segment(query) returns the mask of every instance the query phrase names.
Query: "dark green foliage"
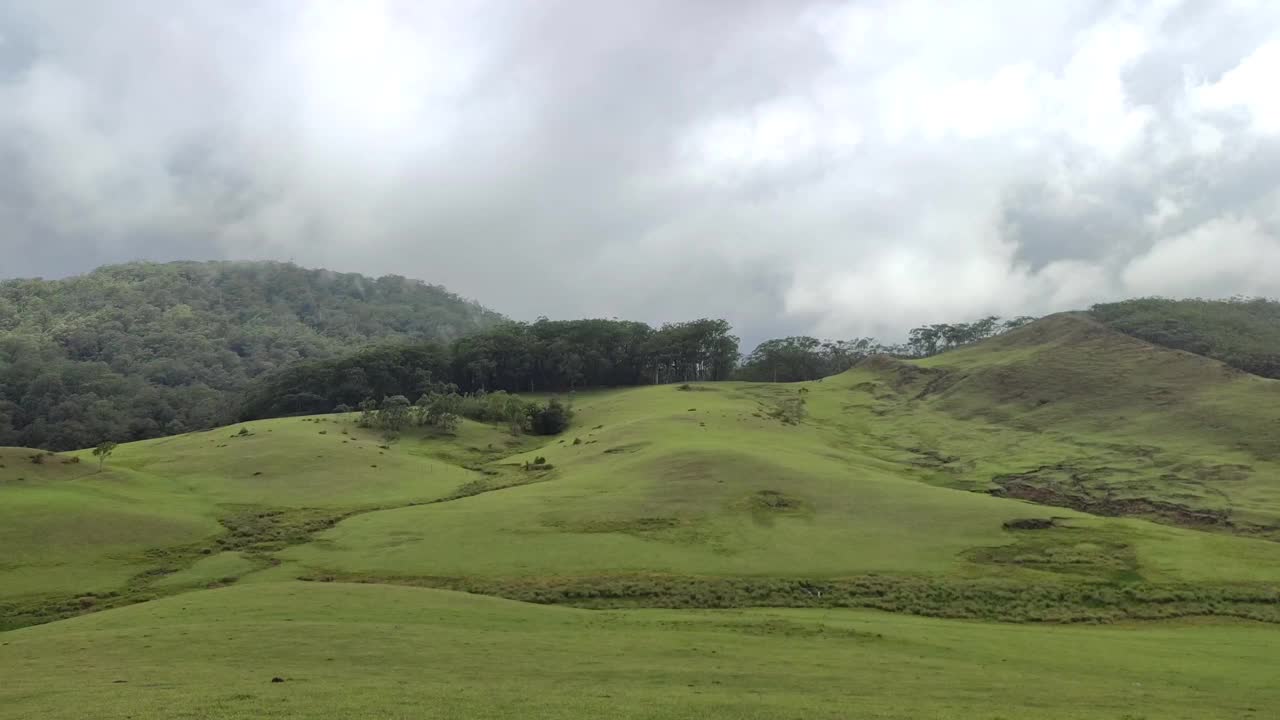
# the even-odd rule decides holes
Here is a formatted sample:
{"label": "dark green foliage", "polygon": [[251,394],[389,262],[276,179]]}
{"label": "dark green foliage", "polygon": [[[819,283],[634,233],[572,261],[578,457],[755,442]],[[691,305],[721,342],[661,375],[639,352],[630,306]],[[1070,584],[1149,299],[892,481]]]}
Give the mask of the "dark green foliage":
{"label": "dark green foliage", "polygon": [[452,380],[464,389],[522,391],[571,390],[580,386],[628,386],[679,381],[728,379],[737,362],[738,340],[726,321],[706,319],[665,325],[656,330],[643,323],[600,319],[553,321],[542,319],[534,323],[509,323],[459,340],[452,345]]}
{"label": "dark green foliage", "polygon": [[482,422],[506,424],[514,435],[527,431],[537,434],[555,434],[567,427],[572,417],[572,411],[557,399],[553,399],[542,405],[535,402],[525,402],[518,396],[500,391],[492,393],[458,394],[450,386],[447,392],[430,392],[422,395],[413,405],[402,395],[390,396],[379,403],[370,399],[361,403],[362,414],[357,422],[360,427],[382,429],[387,443],[399,437],[397,432],[409,426],[434,427],[446,432],[453,432],[463,417]]}
{"label": "dark green foliage", "polygon": [[529,423],[530,431],[536,435],[555,435],[567,429],[572,419],[572,411],[558,400],[553,398],[544,406],[533,411],[529,416]]}
{"label": "dark green foliage", "polygon": [[[226,424],[234,419],[241,392],[251,379],[301,360],[330,358],[371,342],[449,340],[494,324],[499,316],[437,287],[393,276],[376,279],[307,269],[284,263],[137,263],[103,268],[86,275],[58,281],[16,280],[0,282],[0,445],[71,449],[91,446],[103,437],[129,441]],[[306,411],[323,403],[303,390],[295,397],[275,397],[271,413]],[[348,403],[356,402],[378,391],[375,378]]]}
{"label": "dark green foliage", "polygon": [[[108,440],[100,443],[93,449],[92,454],[99,459],[99,469],[101,469],[103,464],[106,460],[114,451],[118,444],[113,441]],[[242,435],[248,433],[243,428],[241,432]]]}
{"label": "dark green foliage", "polygon": [[1247,372],[1270,378],[1280,378],[1280,302],[1260,298],[1223,300],[1143,298],[1093,306],[1090,311],[1093,317],[1119,331],[1149,342],[1210,357]]}
{"label": "dark green foliage", "polygon": [[682,380],[721,380],[729,378],[737,359],[737,340],[724,320],[705,320],[665,325],[657,331],[642,323],[607,320],[550,321],[543,319],[533,323],[505,323],[493,329],[461,338],[448,347],[434,343],[371,348],[337,359],[300,362],[253,384],[241,409],[242,420],[337,411],[340,406],[356,406],[365,398],[401,395],[411,398],[447,395],[461,391],[469,393],[451,413],[483,421],[506,421],[515,429],[524,425],[532,410],[508,403],[506,392],[571,390],[578,386],[626,386]]}
{"label": "dark green foliage", "polygon": [[265,377],[250,388],[241,411],[242,420],[302,414],[314,414],[349,411],[371,397],[402,396],[416,398],[428,392],[449,391],[432,379],[449,377],[448,350],[437,342],[419,344],[378,347],[361,350],[338,359],[301,362]]}

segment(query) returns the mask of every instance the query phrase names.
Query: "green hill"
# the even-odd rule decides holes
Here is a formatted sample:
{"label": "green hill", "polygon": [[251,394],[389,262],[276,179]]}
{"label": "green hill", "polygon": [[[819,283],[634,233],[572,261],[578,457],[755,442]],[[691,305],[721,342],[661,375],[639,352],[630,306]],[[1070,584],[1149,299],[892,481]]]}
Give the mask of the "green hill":
{"label": "green hill", "polygon": [[[0,634],[0,661],[22,658],[22,670],[0,692],[0,706],[26,715],[69,716],[89,701],[112,717],[165,715],[180,707],[221,717],[252,716],[270,706],[296,716],[375,714],[549,717],[766,717],[840,714],[855,700],[870,717],[1015,716],[1031,709],[1050,717],[1249,717],[1280,700],[1261,669],[1280,659],[1280,458],[1274,446],[1280,385],[1204,357],[1151,345],[1082,315],[1064,313],[922,361],[874,357],[835,377],[795,384],[716,382],[576,393],[573,426],[557,438],[514,435],[504,426],[463,421],[454,434],[414,427],[393,438],[359,426],[355,414],[275,419],[121,445],[101,472],[87,450],[53,456],[16,448],[0,451],[0,628],[105,612]],[[67,656],[84,665],[85,688],[62,701],[48,696]],[[1004,622],[1120,624],[1089,629]],[[211,651],[198,657],[183,651],[193,642]]]}
{"label": "green hill", "polygon": [[1234,367],[1265,377],[1280,378],[1280,302],[1261,298],[1224,300],[1143,298],[1092,306],[1091,315],[1115,329],[1149,342],[1218,359]]}
{"label": "green hill", "polygon": [[395,276],[376,278],[306,269],[285,263],[180,262],[165,264],[142,263],[105,267],[85,275],[56,281],[10,280],[0,282],[0,444],[65,450],[97,443],[104,439],[137,440],[215,426],[234,421],[241,393],[252,378],[302,359],[333,357],[365,344],[394,340],[448,340],[494,325],[501,317],[440,287]]}

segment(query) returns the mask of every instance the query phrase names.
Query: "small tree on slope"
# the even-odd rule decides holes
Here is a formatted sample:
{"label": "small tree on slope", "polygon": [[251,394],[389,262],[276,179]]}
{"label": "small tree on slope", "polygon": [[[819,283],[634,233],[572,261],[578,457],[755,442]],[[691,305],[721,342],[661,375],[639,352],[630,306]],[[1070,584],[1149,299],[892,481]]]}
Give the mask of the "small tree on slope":
{"label": "small tree on slope", "polygon": [[102,469],[105,461],[113,452],[117,445],[115,442],[108,440],[100,443],[91,453],[99,459],[99,473]]}

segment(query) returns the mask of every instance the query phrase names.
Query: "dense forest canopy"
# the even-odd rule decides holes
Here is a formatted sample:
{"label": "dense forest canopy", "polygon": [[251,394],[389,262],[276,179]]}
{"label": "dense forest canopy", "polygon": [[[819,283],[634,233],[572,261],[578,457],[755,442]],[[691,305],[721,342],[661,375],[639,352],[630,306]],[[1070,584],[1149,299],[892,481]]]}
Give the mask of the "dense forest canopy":
{"label": "dense forest canopy", "polygon": [[449,340],[492,326],[503,318],[440,287],[395,276],[377,278],[305,269],[286,263],[177,262],[168,264],[140,263],[106,267],[85,275],[57,281],[15,280],[0,282],[0,444],[65,449],[94,445],[102,439],[135,440],[212,426],[232,420],[244,387],[256,376],[301,360],[334,357],[371,342]]}
{"label": "dense forest canopy", "polygon": [[1142,298],[1113,303],[1094,305],[1090,311],[1094,317],[1115,329],[1145,341],[1214,358],[1239,369],[1268,378],[1280,378],[1280,302],[1261,298],[1238,298],[1227,300]]}
{"label": "dense forest canopy", "polygon": [[566,391],[581,387],[620,386],[729,379],[738,362],[738,341],[726,321],[708,319],[666,324],[657,329],[638,322],[596,319],[561,321],[541,319],[533,323],[509,322],[459,339],[448,345],[433,343],[371,348],[343,358],[299,364],[264,378],[250,391],[241,415],[247,419],[291,414],[328,412],[341,405],[356,407],[365,400],[401,395],[414,399],[442,384],[449,384],[464,392],[529,392]]}

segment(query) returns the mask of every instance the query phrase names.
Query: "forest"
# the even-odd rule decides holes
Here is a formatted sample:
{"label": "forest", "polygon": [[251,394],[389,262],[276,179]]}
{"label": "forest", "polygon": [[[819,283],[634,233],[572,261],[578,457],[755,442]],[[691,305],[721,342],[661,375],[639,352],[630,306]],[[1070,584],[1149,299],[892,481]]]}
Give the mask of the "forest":
{"label": "forest", "polygon": [[739,360],[739,341],[726,321],[710,319],[665,324],[658,329],[639,322],[597,319],[558,321],[540,319],[533,323],[507,322],[446,344],[432,342],[370,348],[339,359],[300,363],[265,378],[250,389],[240,417],[253,419],[291,414],[329,412],[341,405],[356,407],[366,400],[398,395],[416,399],[445,383],[461,393],[570,391],[582,387],[609,387],[731,379]]}
{"label": "forest", "polygon": [[181,262],[164,264],[140,263],[105,267],[85,275],[56,281],[31,279],[0,281],[0,446],[25,446],[60,450],[91,446],[104,439],[137,440],[215,426],[233,420],[241,394],[253,378],[301,360],[336,357],[368,344],[394,341],[449,340],[489,327],[502,320],[500,315],[438,287],[395,276],[376,278],[305,269],[286,263]]}

